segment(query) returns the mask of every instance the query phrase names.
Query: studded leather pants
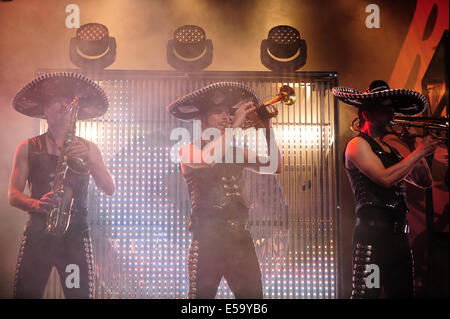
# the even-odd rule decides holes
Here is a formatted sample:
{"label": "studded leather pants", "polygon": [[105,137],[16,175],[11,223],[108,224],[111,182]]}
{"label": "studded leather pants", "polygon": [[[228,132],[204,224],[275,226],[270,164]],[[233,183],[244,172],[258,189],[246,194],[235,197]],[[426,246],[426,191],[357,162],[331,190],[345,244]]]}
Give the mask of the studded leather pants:
{"label": "studded leather pants", "polygon": [[260,267],[255,250],[252,238],[249,232],[242,227],[231,224],[229,228],[227,225],[218,225],[215,227],[210,224],[206,225],[197,225],[193,231],[193,239],[189,251],[188,265],[189,277],[189,298],[194,299],[210,299],[215,298],[218,287],[223,276],[224,277],[236,299],[259,299],[263,298]]}
{"label": "studded leather pants", "polygon": [[372,223],[371,220],[361,220],[354,229],[353,240],[353,283],[352,298],[354,299],[399,298],[413,298],[413,267],[412,254],[409,245],[408,234],[401,229],[394,227],[394,223]]}
{"label": "studded leather pants", "polygon": [[45,219],[43,215],[32,214],[25,229],[19,253],[14,284],[14,298],[18,298],[35,299],[42,298],[47,282],[53,266],[57,269],[61,284],[66,298],[84,299],[93,298],[93,276],[92,249],[88,231],[87,223],[75,220],[71,224],[68,230],[61,238],[57,238],[47,233],[45,229]]}

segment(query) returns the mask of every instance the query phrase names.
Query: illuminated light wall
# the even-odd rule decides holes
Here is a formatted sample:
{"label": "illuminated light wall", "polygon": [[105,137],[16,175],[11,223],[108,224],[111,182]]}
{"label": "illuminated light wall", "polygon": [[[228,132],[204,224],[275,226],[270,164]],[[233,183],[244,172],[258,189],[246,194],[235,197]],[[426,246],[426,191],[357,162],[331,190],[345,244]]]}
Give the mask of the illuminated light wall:
{"label": "illuminated light wall", "polygon": [[[262,215],[272,220],[268,223],[277,226],[271,231],[267,228],[263,229],[260,242],[265,242],[270,248],[264,259],[260,259],[265,279],[265,293],[268,298],[334,298],[338,296],[337,287],[336,224],[336,189],[334,185],[336,176],[334,134],[334,100],[330,93],[330,83],[314,80],[287,83],[295,88],[297,100],[294,106],[284,105],[278,108],[280,113],[272,122],[282,154],[284,167],[283,174],[278,178],[279,188],[266,191],[267,201],[259,214],[253,216]],[[280,212],[278,216],[274,219],[273,212]],[[279,202],[284,197],[284,203]],[[268,239],[266,234],[272,234]],[[263,182],[262,185],[271,185]]]}
{"label": "illuminated light wall", "polygon": [[[249,224],[261,266],[265,298],[339,298],[339,265],[338,170],[336,166],[337,146],[334,140],[336,133],[336,104],[330,89],[337,83],[337,74],[299,72],[291,75],[277,76],[270,72],[205,72],[187,75],[176,72],[137,71],[105,71],[101,74],[88,76],[96,80],[104,89],[110,100],[110,108],[102,118],[78,122],[77,134],[98,144],[115,179],[117,192],[110,197],[99,194],[91,180],[89,195],[89,220],[93,242],[95,271],[95,298],[186,298],[188,290],[187,257],[191,236],[186,227],[190,209],[190,202],[185,183],[179,171],[178,163],[171,161],[172,146],[179,141],[170,141],[170,131],[178,126],[192,130],[192,124],[175,120],[165,109],[170,102],[185,94],[210,83],[222,81],[239,81],[252,88],[264,102],[276,96],[281,85],[288,84],[295,89],[297,100],[292,106],[277,104],[279,113],[272,123],[283,158],[283,172],[279,176],[258,174],[245,171],[245,188],[252,204]],[[245,144],[262,155],[267,153],[264,137],[249,130],[248,137],[238,136],[237,144]],[[233,298],[224,279],[217,292],[217,298]],[[47,290],[55,291],[56,283],[52,281]],[[44,122],[40,129],[46,130]]]}

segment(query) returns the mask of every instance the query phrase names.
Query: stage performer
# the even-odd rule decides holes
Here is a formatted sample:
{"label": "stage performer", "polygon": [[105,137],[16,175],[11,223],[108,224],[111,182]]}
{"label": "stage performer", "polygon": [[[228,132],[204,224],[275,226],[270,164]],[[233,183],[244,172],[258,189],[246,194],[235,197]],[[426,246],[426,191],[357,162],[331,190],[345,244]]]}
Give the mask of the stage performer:
{"label": "stage performer", "polygon": [[[249,88],[239,83],[231,82],[219,82],[207,86],[185,95],[168,105],[167,110],[178,119],[187,120],[194,120],[194,126],[201,121],[201,131],[207,134],[216,132],[215,137],[212,141],[200,140],[192,140],[180,148],[180,163],[182,175],[187,183],[191,201],[191,213],[188,227],[193,236],[188,255],[189,298],[211,299],[215,298],[219,284],[224,276],[235,298],[263,299],[261,275],[260,267],[251,235],[247,227],[249,212],[249,205],[243,184],[243,170],[247,168],[260,173],[266,168],[264,173],[275,174],[280,173],[282,168],[281,157],[269,119],[262,121],[255,117],[255,110],[261,104],[255,93]],[[233,136],[249,118],[253,118],[255,127],[264,128],[268,148],[268,157],[259,157],[251,149],[232,146]]]}
{"label": "stage performer", "polygon": [[415,91],[404,89],[390,89],[387,83],[380,80],[372,81],[367,91],[363,93],[347,88],[334,88],[332,93],[342,101],[358,108],[360,133],[347,143],[344,153],[344,165],[355,197],[356,215],[356,222],[353,234],[353,283],[352,298],[413,298],[413,260],[408,239],[407,208],[404,180],[423,188],[432,187],[431,173],[424,158],[433,152],[440,142],[434,135],[425,136],[415,149],[410,149],[403,139],[392,132],[394,113],[408,116],[423,112],[428,104],[426,97]]}
{"label": "stage performer", "polygon": [[[46,119],[48,124],[47,133],[25,140],[19,145],[15,155],[10,181],[8,200],[11,205],[28,213],[28,218],[20,248],[14,284],[14,298],[42,298],[52,267],[56,267],[66,298],[93,298],[93,275],[92,252],[87,219],[87,200],[89,179],[91,174],[97,187],[107,195],[112,195],[115,190],[113,178],[105,165],[98,147],[93,143],[75,136],[74,124],[77,118],[83,120],[100,116],[106,112],[109,104],[104,91],[94,82],[79,74],[71,73],[49,73],[37,77],[18,92],[13,101],[13,107],[19,112],[32,117]],[[72,194],[66,202],[73,200],[70,222],[66,231],[58,232],[49,228],[48,215],[61,201],[55,192],[59,189],[58,185],[63,185],[65,194]],[[68,168],[57,169],[57,162],[66,163],[67,158]],[[25,192],[25,186],[28,182],[29,196]],[[64,156],[59,157],[63,149]]]}

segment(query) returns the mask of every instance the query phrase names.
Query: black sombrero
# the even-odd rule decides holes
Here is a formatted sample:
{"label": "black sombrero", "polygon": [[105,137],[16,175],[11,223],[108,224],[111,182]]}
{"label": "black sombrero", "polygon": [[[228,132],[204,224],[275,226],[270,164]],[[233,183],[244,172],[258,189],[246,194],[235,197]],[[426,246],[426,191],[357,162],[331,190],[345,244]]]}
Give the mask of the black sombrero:
{"label": "black sombrero", "polygon": [[406,115],[412,115],[420,113],[427,109],[428,105],[428,101],[426,97],[418,92],[407,89],[390,89],[387,83],[381,80],[377,80],[372,82],[369,88],[366,92],[361,92],[350,88],[336,87],[332,89],[333,94],[340,100],[345,103],[363,109],[369,109],[377,105],[390,106],[394,108],[394,112]]}
{"label": "black sombrero", "polygon": [[25,115],[38,118],[45,118],[45,108],[50,99],[54,97],[60,97],[77,98],[79,107],[78,119],[83,120],[98,117],[102,115],[107,111],[109,104],[107,96],[101,87],[93,81],[78,73],[59,72],[61,73],[50,73],[42,75],[33,80],[24,86],[16,95],[12,103],[13,107],[19,112]]}
{"label": "black sombrero", "polygon": [[254,102],[256,106],[261,104],[259,99],[253,90],[243,84],[235,82],[217,82],[194,91],[173,101],[167,106],[167,110],[175,117],[182,120],[192,120],[197,116],[204,113],[208,108],[216,106],[232,107],[241,101],[247,99]]}

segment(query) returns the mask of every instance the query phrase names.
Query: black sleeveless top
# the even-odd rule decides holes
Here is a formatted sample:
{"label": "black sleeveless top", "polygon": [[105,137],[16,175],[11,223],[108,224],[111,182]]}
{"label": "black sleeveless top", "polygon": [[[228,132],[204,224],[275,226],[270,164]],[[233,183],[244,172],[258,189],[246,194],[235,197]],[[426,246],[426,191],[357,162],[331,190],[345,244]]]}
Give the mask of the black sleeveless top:
{"label": "black sleeveless top", "polygon": [[247,219],[248,215],[249,205],[243,191],[243,173],[244,165],[237,164],[217,163],[211,167],[199,168],[189,168],[190,172],[184,175],[190,195],[192,214],[203,219],[206,215],[213,217],[228,219]]}
{"label": "black sleeveless top", "polygon": [[[51,191],[54,181],[58,156],[50,154],[48,152],[46,140],[46,133],[32,138],[28,140],[28,165],[29,169],[28,176],[28,184],[32,199],[40,199],[43,195]],[[89,175],[84,176],[75,174],[70,170],[67,171],[65,182],[73,188],[74,194],[74,213],[77,215],[87,215],[87,199],[89,179]]]}
{"label": "black sleeveless top", "polygon": [[[356,213],[365,207],[378,207],[398,212],[402,216],[397,216],[402,219],[407,210],[406,192],[402,181],[389,188],[386,188],[376,183],[369,178],[357,169],[348,169],[345,165],[345,148],[344,151],[344,166],[347,172],[354,195],[355,199]],[[401,161],[402,157],[396,149],[386,144],[390,148],[390,153],[384,151],[378,143],[372,137],[362,133],[357,136],[364,138],[370,145],[373,152],[379,157],[385,168],[392,166]]]}

